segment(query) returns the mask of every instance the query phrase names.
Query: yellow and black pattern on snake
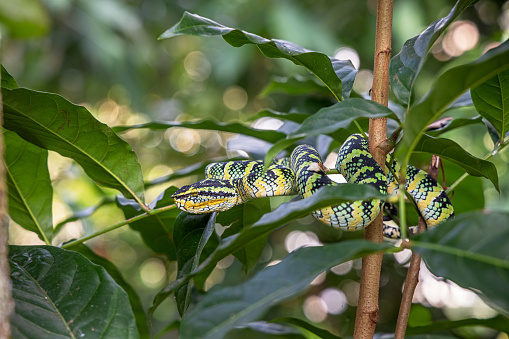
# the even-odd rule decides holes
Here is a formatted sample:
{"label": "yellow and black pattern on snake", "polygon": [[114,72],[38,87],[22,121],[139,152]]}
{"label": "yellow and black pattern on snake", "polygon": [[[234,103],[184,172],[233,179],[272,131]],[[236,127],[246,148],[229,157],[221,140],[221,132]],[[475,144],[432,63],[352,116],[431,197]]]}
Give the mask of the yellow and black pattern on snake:
{"label": "yellow and black pattern on snake", "polygon": [[[181,188],[173,196],[178,207],[190,213],[208,213],[227,210],[237,204],[259,197],[294,194],[296,192],[303,198],[307,198],[323,186],[336,185],[321,169],[322,160],[315,149],[306,145],[300,145],[295,148],[290,157],[274,162],[264,174],[262,161],[239,161],[209,164],[206,169],[206,174],[209,178]],[[369,154],[367,142],[361,135],[355,134],[348,138],[339,151],[336,167],[349,182],[372,185],[383,194],[395,194],[398,190],[398,184],[391,172],[386,169],[386,174]],[[438,183],[426,173],[412,166],[408,166],[406,189],[414,199],[430,228],[453,216],[453,210],[448,197]],[[312,212],[313,216],[323,223],[349,231],[362,229],[370,223],[380,212],[383,204],[381,200],[347,202]],[[391,238],[400,238],[399,227],[384,224],[384,236]],[[392,166],[395,173],[399,172],[398,164],[394,161]],[[416,228],[410,228],[410,233],[415,233]]]}

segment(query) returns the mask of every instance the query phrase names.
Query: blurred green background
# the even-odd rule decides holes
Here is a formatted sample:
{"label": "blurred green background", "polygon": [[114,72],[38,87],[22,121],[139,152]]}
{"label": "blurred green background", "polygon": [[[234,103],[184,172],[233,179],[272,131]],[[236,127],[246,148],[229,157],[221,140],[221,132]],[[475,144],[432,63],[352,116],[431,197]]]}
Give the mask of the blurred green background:
{"label": "blurred green background", "polygon": [[[366,94],[371,86],[374,43],[376,1],[268,0],[255,1],[241,0],[43,0],[0,0],[0,18],[2,63],[22,87],[60,94],[75,103],[86,106],[99,120],[111,126],[156,121],[212,118],[221,121],[244,121],[261,109],[268,108],[284,111],[314,112],[321,106],[331,104],[333,99],[325,95],[290,96],[276,93],[261,96],[262,89],[275,77],[307,76],[305,71],[287,61],[267,59],[252,46],[233,48],[218,38],[209,39],[185,36],[159,41],[156,37],[178,22],[185,10],[198,14],[228,26],[242,29],[265,37],[289,40],[309,49],[350,59],[360,70],[354,89],[361,94]],[[259,159],[267,145],[226,133],[178,128],[163,131],[133,130],[119,135],[131,144],[139,158],[146,181],[170,174],[180,168],[217,157],[250,155]],[[486,48],[509,37],[509,1],[480,1],[476,6],[467,10],[436,45],[417,82],[416,97],[422,97],[432,85],[432,79],[445,68],[477,58]],[[306,295],[272,309],[267,320],[281,315],[305,317],[340,335],[350,334],[353,330],[360,263],[356,261],[341,265],[316,280]],[[154,255],[145,246],[137,233],[125,227],[87,242],[91,248],[114,263],[138,292],[147,308],[156,292],[176,277],[176,264]],[[428,308],[414,304],[410,317],[410,325],[427,324],[433,319],[492,316],[494,312],[472,293],[447,282],[441,282],[423,271],[415,300]],[[70,160],[50,152],[49,167],[55,190],[53,211],[55,225],[74,213],[95,205],[117,193],[97,186]],[[279,259],[299,246],[359,237],[358,233],[346,234],[321,226],[309,216],[272,234],[260,261],[259,268]],[[420,1],[396,0],[394,4],[393,56],[399,51],[406,40],[421,32],[433,21],[446,15],[455,3],[449,0]],[[468,179],[457,189],[462,210],[484,207],[509,210],[507,195],[509,191],[508,155],[506,151],[493,159],[500,174],[502,195],[481,179]],[[393,332],[399,305],[400,289],[406,270],[402,265],[408,258],[400,256],[386,256],[381,283],[379,332]],[[106,204],[89,217],[67,224],[55,240],[56,244],[102,229],[124,219],[123,214],[114,204]],[[493,145],[484,127],[476,125],[448,135],[476,156],[484,156]],[[217,283],[234,283],[245,278],[239,263],[228,256],[216,268],[206,284],[207,289]],[[179,317],[173,299],[169,298],[155,314],[153,333]],[[11,222],[10,235],[12,244],[39,244],[37,237]],[[151,201],[170,185],[179,186],[201,179],[200,175],[153,186],[147,191],[147,202]],[[463,337],[508,338],[484,329],[469,329],[456,332]],[[253,123],[258,128],[277,129],[282,123],[271,119],[261,119]],[[448,165],[446,175],[448,185],[461,175],[454,166]],[[473,107],[449,112],[449,115],[476,116]],[[176,332],[169,332],[165,338],[177,338]],[[286,198],[273,200],[274,206]],[[429,161],[429,157],[415,160]]]}

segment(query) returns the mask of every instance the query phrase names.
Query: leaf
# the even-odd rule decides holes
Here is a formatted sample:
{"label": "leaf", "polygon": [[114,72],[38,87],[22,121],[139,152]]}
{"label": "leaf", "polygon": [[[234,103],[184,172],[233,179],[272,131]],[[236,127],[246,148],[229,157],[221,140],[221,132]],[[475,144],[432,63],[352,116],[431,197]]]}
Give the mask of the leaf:
{"label": "leaf", "polygon": [[391,60],[389,68],[389,75],[390,85],[395,95],[399,102],[406,106],[410,103],[410,99],[415,81],[421,69],[427,55],[433,45],[449,25],[467,8],[474,4],[479,0],[459,0],[447,16],[437,20],[430,24],[424,32],[406,41],[401,51],[394,57]]}
{"label": "leaf", "polygon": [[509,130],[509,70],[505,70],[475,88],[471,90],[472,97],[476,110],[493,125],[499,134],[500,138],[504,138]]}
{"label": "leaf", "polygon": [[309,214],[313,211],[321,208],[349,201],[373,199],[380,199],[385,198],[373,187],[368,185],[346,184],[323,187],[310,197],[305,199],[290,202],[282,204],[275,210],[266,214],[251,227],[238,234],[223,239],[215,251],[191,273],[176,280],[161,290],[154,298],[151,308],[152,312],[177,288],[187,282],[190,278],[215,267],[216,263],[228,255],[233,253],[246,246],[264,237],[272,231],[291,221],[305,216]]}
{"label": "leaf", "polygon": [[139,338],[133,313],[126,292],[120,288],[102,267],[93,264],[79,253],[49,246],[10,246],[9,258],[12,283],[12,293],[15,305],[11,320],[13,338],[57,339],[62,338]]}
{"label": "leaf", "polygon": [[341,337],[337,336],[326,330],[318,327],[312,324],[301,319],[289,317],[284,317],[280,318],[274,319],[270,322],[286,323],[294,325],[305,329],[311,332],[316,335],[320,338],[325,339],[341,339]]}
{"label": "leaf", "polygon": [[390,248],[391,244],[377,244],[359,240],[354,240],[318,247],[310,247],[302,248],[291,253],[278,264],[264,269],[251,279],[239,285],[219,287],[210,291],[182,320],[181,329],[181,336],[186,339],[201,338],[223,338],[226,333],[233,328],[260,318],[269,308],[302,293],[308,287],[310,282],[320,273],[334,266],[357,257]]}
{"label": "leaf", "polygon": [[84,107],[73,104],[59,95],[34,91],[22,88],[12,89],[3,89],[4,111],[4,127],[15,132],[24,139],[40,147],[57,152],[64,156],[72,158],[82,166],[88,176],[101,185],[119,190],[128,198],[133,197],[142,205],[144,188],[141,168],[136,155],[128,144],[117,136],[113,132],[108,126],[99,122]]}
{"label": "leaf", "polygon": [[[397,159],[408,159],[418,142],[427,126],[439,117],[447,107],[451,103],[468,89],[479,85],[505,69],[509,68],[509,40],[507,40],[496,48],[492,49],[487,52],[477,60],[471,63],[455,67],[448,70],[438,77],[433,87],[427,95],[422,101],[410,108],[405,121],[405,133],[395,152]],[[402,166],[408,162],[405,160]]]}
{"label": "leaf", "polygon": [[433,323],[428,325],[418,326],[412,327],[408,327],[406,331],[406,335],[424,334],[436,331],[441,331],[454,329],[462,327],[473,326],[480,326],[494,329],[498,331],[508,333],[509,331],[509,323],[508,318],[502,315],[498,315],[494,317],[487,319],[483,319],[473,318],[457,320],[433,321]]}
{"label": "leaf", "polygon": [[477,117],[469,118],[459,118],[451,120],[450,122],[439,128],[437,128],[432,130],[428,130],[426,133],[434,136],[437,136],[449,131],[462,127],[475,124],[481,124],[483,123],[482,118],[481,116],[475,116]]}
{"label": "leaf", "polygon": [[264,321],[255,321],[235,328],[227,333],[224,338],[227,339],[257,339],[261,338],[266,339],[308,339],[310,338],[303,335],[298,331],[291,327],[279,324],[271,323]]}
{"label": "leaf", "polygon": [[280,112],[270,109],[267,109],[260,111],[250,118],[249,117],[248,121],[254,121],[261,118],[265,117],[269,117],[278,119],[287,120],[299,123],[302,123],[305,119],[309,117],[311,115],[304,113],[294,113]]}
{"label": "leaf", "polygon": [[1,65],[1,86],[2,88],[13,89],[18,87],[18,85],[16,81],[7,71],[4,67],[5,66]]}
{"label": "leaf", "polygon": [[4,130],[3,134],[5,145],[5,160],[8,191],[8,208],[9,216],[18,224],[29,231],[35,232],[46,244],[50,245],[53,233],[52,206],[53,190],[47,164],[48,156],[48,151],[40,148],[22,139],[14,132]]}
{"label": "leaf", "polygon": [[206,119],[197,121],[187,122],[171,121],[173,122],[152,122],[129,126],[117,126],[112,129],[116,132],[121,132],[132,129],[147,128],[154,130],[165,130],[174,127],[180,127],[196,129],[214,130],[233,133],[243,134],[267,141],[272,143],[277,141],[286,137],[286,135],[277,131],[256,129],[239,123],[224,123]]}
{"label": "leaf", "polygon": [[458,144],[452,140],[444,138],[436,138],[425,135],[424,134],[416,146],[414,151],[419,152],[426,152],[440,156],[464,168],[471,176],[484,177],[490,180],[500,193],[497,170],[494,164],[488,161],[475,157],[466,151]]}
{"label": "leaf", "polygon": [[34,0],[17,0],[16,6],[12,6],[12,2],[9,0],[0,0],[0,21],[3,27],[8,29],[9,35],[15,38],[29,38],[42,36],[48,33],[51,23],[51,21],[45,8],[40,1]]}
{"label": "leaf", "polygon": [[[176,209],[174,209],[157,214],[129,224],[129,227],[139,233],[147,247],[148,247],[155,253],[164,255],[171,261],[176,260],[176,250],[173,238],[173,225],[180,211]],[[126,219],[129,219],[143,213],[140,207],[135,201],[126,199],[118,195],[116,201],[118,207],[122,209]],[[177,188],[172,186],[167,189],[151,203],[151,209],[159,208],[172,205],[174,202],[171,195],[177,191]]]}
{"label": "leaf", "polygon": [[[178,270],[177,274],[177,278],[187,274],[196,268],[198,264],[202,250],[210,237],[214,232],[215,221],[217,213],[209,214],[202,214],[198,215],[181,212],[175,221],[174,232],[174,238],[177,251]],[[191,289],[192,285],[189,281],[175,291],[175,296],[177,303],[177,307],[180,315],[183,316],[189,306],[191,297]]]}
{"label": "leaf", "polygon": [[321,109],[302,122],[301,126],[294,132],[289,135],[289,137],[298,137],[311,136],[321,134],[330,134],[335,132],[340,129],[347,129],[354,120],[360,118],[368,118],[389,117],[398,121],[397,117],[391,110],[384,106],[373,101],[359,98],[350,98]]}
{"label": "leaf", "polygon": [[509,315],[509,291],[507,287],[509,283],[509,244],[507,240],[509,236],[509,228],[504,226],[509,225],[509,213],[482,211],[475,211],[459,215],[454,219],[443,224],[430,231],[424,233],[415,237],[411,243],[411,248],[422,254],[425,261],[431,272],[438,276],[451,280],[463,287],[470,289],[486,298],[491,306]]}
{"label": "leaf", "polygon": [[147,317],[140,298],[134,289],[127,283],[118,269],[111,261],[97,254],[84,244],[79,244],[71,249],[81,254],[93,263],[104,268],[111,278],[113,278],[118,285],[126,292],[135,317],[136,325],[140,338],[150,338],[150,332],[147,320]]}
{"label": "leaf", "polygon": [[277,93],[282,93],[290,95],[308,95],[312,94],[331,95],[330,91],[325,87],[317,82],[313,79],[308,77],[304,77],[300,75],[294,75],[296,76],[284,77],[273,77],[269,83],[261,90],[260,96],[266,96],[270,94]]}
{"label": "leaf", "polygon": [[185,12],[180,22],[162,34],[158,39],[164,39],[180,35],[211,36],[222,36],[226,42],[235,47],[240,47],[247,44],[255,44],[266,57],[271,58],[283,58],[291,61],[295,64],[306,68],[325,84],[339,101],[342,97],[347,98],[353,86],[353,81],[357,72],[349,60],[337,60],[324,54],[312,51],[287,41],[275,39],[271,40],[246,32],[224,26],[209,19],[191,13]]}
{"label": "leaf", "polygon": [[295,144],[295,143],[303,138],[302,136],[298,137],[293,137],[285,139],[283,139],[279,141],[273,145],[271,147],[267,152],[264,159],[264,171],[266,171],[273,161],[276,156],[282,151]]}

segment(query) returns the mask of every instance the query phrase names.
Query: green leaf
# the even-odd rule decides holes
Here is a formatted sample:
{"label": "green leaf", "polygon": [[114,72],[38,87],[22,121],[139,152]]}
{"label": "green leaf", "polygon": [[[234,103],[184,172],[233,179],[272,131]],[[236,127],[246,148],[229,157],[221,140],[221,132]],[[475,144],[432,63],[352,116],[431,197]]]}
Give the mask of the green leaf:
{"label": "green leaf", "polygon": [[239,285],[219,287],[211,291],[183,318],[181,326],[181,336],[188,339],[199,338],[223,338],[226,333],[233,328],[260,318],[269,308],[295,296],[300,294],[309,287],[309,283],[320,273],[336,265],[355,258],[392,247],[392,244],[377,244],[359,240],[355,240],[318,247],[312,247],[302,248],[291,253],[278,264],[264,269],[251,279]]}
{"label": "green leaf", "polygon": [[14,132],[4,130],[3,135],[5,146],[5,156],[6,173],[8,189],[8,211],[10,216],[17,224],[30,231],[37,233],[41,240],[50,246],[53,233],[52,207],[53,191],[47,163],[48,157],[48,151],[40,148],[22,139]]}
{"label": "green leaf", "polygon": [[279,318],[271,320],[271,322],[286,323],[294,325],[302,328],[316,335],[320,338],[325,339],[341,339],[341,337],[335,335],[324,329],[318,327],[308,322],[301,319],[290,317],[282,317],[284,318]]}
{"label": "green leaf", "polygon": [[[148,247],[155,253],[165,255],[168,259],[173,261],[177,259],[175,245],[173,239],[173,225],[180,211],[176,208],[168,211],[153,215],[138,221],[130,223],[129,227],[139,233],[147,247]],[[127,220],[143,213],[139,205],[133,200],[129,200],[117,195],[116,203],[118,207],[122,209]],[[159,208],[175,204],[171,195],[177,191],[177,188],[172,186],[167,189],[151,203],[151,209]]]}
{"label": "green leaf", "polygon": [[[177,250],[178,271],[177,278],[181,277],[188,274],[195,269],[198,265],[201,253],[208,240],[214,232],[215,221],[217,213],[196,215],[197,214],[189,214],[185,212],[181,212],[175,221],[174,232],[174,238]],[[188,282],[175,291],[175,296],[177,303],[177,307],[180,315],[183,316],[189,306],[191,298],[191,290],[192,284]]]}
{"label": "green leaf", "polygon": [[4,102],[4,127],[15,132],[26,140],[40,147],[57,152],[64,156],[72,158],[81,165],[89,177],[101,185],[119,190],[128,198],[133,197],[142,205],[144,188],[141,168],[136,155],[128,144],[113,133],[111,129],[94,118],[86,108],[73,104],[59,95],[34,91],[22,88],[12,89],[3,89],[2,93]]}
{"label": "green leaf", "polygon": [[295,143],[304,138],[301,136],[297,137],[293,137],[285,139],[283,139],[279,141],[273,145],[271,147],[267,152],[264,159],[264,171],[266,171],[271,164],[275,157],[282,151],[295,144]]}
{"label": "green leaf", "polygon": [[4,67],[5,66],[1,65],[1,86],[2,88],[13,89],[18,87],[18,85],[16,81],[7,71]]}
{"label": "green leaf", "polygon": [[271,40],[246,32],[224,26],[211,20],[191,13],[185,12],[180,22],[162,34],[158,39],[163,39],[181,35],[210,36],[222,36],[226,42],[235,47],[240,47],[247,44],[255,44],[266,57],[271,58],[283,58],[291,61],[295,64],[306,68],[325,84],[339,101],[342,97],[347,98],[353,86],[353,82],[357,71],[353,66],[349,60],[338,60],[321,53],[308,50],[302,47],[287,41],[275,39]]}
{"label": "green leaf", "polygon": [[135,290],[127,283],[118,269],[114,264],[107,259],[97,254],[84,244],[79,244],[71,249],[83,255],[93,263],[104,268],[111,278],[113,278],[118,285],[126,292],[135,317],[136,325],[140,338],[145,339],[150,338],[150,332],[147,320],[147,317],[140,298]]}
{"label": "green leaf", "polygon": [[254,321],[234,328],[225,335],[224,339],[261,339],[259,338],[268,339],[311,339],[305,336],[295,329],[291,327],[279,324],[271,323],[264,321]]}
{"label": "green leaf", "polygon": [[406,331],[406,335],[426,334],[431,332],[449,330],[458,328],[462,327],[473,326],[480,326],[494,329],[501,332],[509,333],[509,319],[503,315],[499,315],[493,318],[485,319],[471,318],[467,319],[455,320],[435,321],[431,324],[422,326],[408,327]]}
{"label": "green leaf", "polygon": [[430,24],[424,32],[406,41],[401,51],[395,56],[391,60],[389,68],[389,78],[391,87],[395,95],[399,102],[406,106],[410,103],[410,99],[415,81],[421,69],[427,55],[433,45],[449,25],[467,8],[474,4],[479,0],[459,0],[447,16],[437,20]]}
{"label": "green leaf", "polygon": [[9,258],[12,283],[12,293],[15,305],[11,320],[13,338],[59,339],[64,338],[139,338],[132,309],[125,291],[115,283],[102,267],[93,264],[79,253],[49,246],[10,246]]}
{"label": "green leaf", "polygon": [[192,277],[215,267],[216,263],[228,255],[233,253],[246,246],[264,237],[272,231],[291,221],[305,216],[318,209],[348,201],[375,199],[382,199],[385,197],[373,187],[368,185],[346,184],[324,187],[310,197],[305,199],[290,202],[282,204],[275,210],[266,214],[251,227],[238,234],[223,239],[215,251],[191,273],[176,280],[161,290],[154,298],[151,308],[153,312],[175,289],[184,284]]}
{"label": "green leaf", "polygon": [[425,133],[435,136],[437,136],[452,130],[462,127],[477,124],[481,124],[483,123],[482,118],[481,116],[475,116],[477,117],[469,118],[459,118],[451,120],[450,122],[446,124],[442,127],[430,130],[429,130]]}
{"label": "green leaf", "polygon": [[154,130],[165,130],[174,127],[180,127],[196,129],[216,130],[226,132],[237,133],[250,136],[264,140],[272,143],[277,141],[286,137],[287,136],[283,133],[271,130],[263,130],[254,128],[238,123],[224,123],[211,120],[199,120],[201,121],[185,122],[180,122],[176,121],[168,122],[152,122],[130,126],[117,126],[112,129],[116,132],[121,132],[132,129],[147,128]]}
{"label": "green leaf", "polygon": [[424,99],[410,109],[405,120],[405,133],[395,152],[397,159],[405,159],[402,165],[408,163],[407,159],[411,154],[428,125],[437,119],[451,103],[468,89],[479,85],[505,69],[509,68],[509,40],[507,40],[496,48],[490,50],[477,60],[471,63],[452,68],[443,73],[436,81],[433,87]]}
{"label": "green leaf", "polygon": [[273,77],[269,83],[263,88],[260,94],[262,96],[266,96],[273,93],[282,93],[290,95],[308,95],[312,94],[331,95],[330,91],[322,85],[316,82],[313,78],[305,77],[298,75],[288,77]]}
{"label": "green leaf", "polygon": [[388,108],[373,101],[359,98],[351,98],[321,109],[302,122],[301,126],[294,132],[289,135],[289,137],[300,137],[311,136],[321,134],[331,134],[340,129],[347,129],[355,119],[362,118],[368,118],[389,117],[397,121],[397,116]]}
{"label": "green leaf", "polygon": [[459,215],[454,219],[443,224],[430,231],[424,233],[415,237],[411,247],[423,255],[425,261],[431,272],[440,277],[451,280],[463,287],[470,289],[483,296],[489,301],[490,305],[509,315],[509,267],[509,244],[507,240],[509,236],[509,214],[505,213],[485,211],[476,211]]}
{"label": "green leaf", "polygon": [[11,36],[15,38],[27,38],[38,37],[47,34],[50,28],[51,21],[45,8],[39,0],[17,0],[15,7],[11,0],[0,0],[0,23],[7,28]]}
{"label": "green leaf", "polygon": [[471,176],[484,177],[490,180],[499,192],[498,177],[497,170],[494,164],[488,161],[477,158],[466,151],[458,144],[450,139],[442,138],[435,138],[427,135],[423,135],[415,149],[416,152],[426,152],[440,156],[464,168]]}
{"label": "green leaf", "polygon": [[496,75],[477,87],[471,90],[472,97],[476,110],[491,123],[499,134],[500,138],[503,139],[509,131],[509,69]]}

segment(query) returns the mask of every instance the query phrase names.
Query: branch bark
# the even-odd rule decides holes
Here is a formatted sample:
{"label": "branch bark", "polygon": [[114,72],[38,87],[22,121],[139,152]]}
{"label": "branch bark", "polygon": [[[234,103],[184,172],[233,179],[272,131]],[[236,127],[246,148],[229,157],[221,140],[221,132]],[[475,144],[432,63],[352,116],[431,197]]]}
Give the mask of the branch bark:
{"label": "branch bark", "polygon": [[[363,258],[362,262],[361,281],[354,333],[354,338],[373,338],[378,320],[379,309],[378,304],[380,275],[383,253],[377,253]],[[389,66],[391,55],[391,42],[393,5],[392,0],[377,0],[377,20],[376,29],[373,84],[372,89],[372,100],[386,106],[388,105],[389,91]],[[378,146],[387,140],[387,118],[370,119],[369,128],[369,144],[370,152],[381,167],[385,168],[386,151]],[[366,240],[379,243],[383,241],[382,227],[383,229],[382,213],[366,228],[364,236]]]}

